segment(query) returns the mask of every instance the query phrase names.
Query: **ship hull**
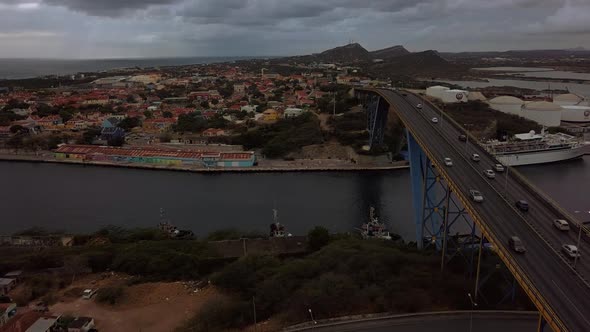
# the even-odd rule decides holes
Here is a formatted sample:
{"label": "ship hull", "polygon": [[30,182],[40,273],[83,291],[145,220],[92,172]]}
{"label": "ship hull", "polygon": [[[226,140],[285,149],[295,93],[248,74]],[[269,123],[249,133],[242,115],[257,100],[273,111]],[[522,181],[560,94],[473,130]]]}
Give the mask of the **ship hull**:
{"label": "ship hull", "polygon": [[579,158],[585,154],[585,151],[583,147],[575,147],[577,148],[547,151],[523,152],[515,154],[499,154],[495,156],[502,164],[510,166],[518,166],[538,164],[557,162]]}

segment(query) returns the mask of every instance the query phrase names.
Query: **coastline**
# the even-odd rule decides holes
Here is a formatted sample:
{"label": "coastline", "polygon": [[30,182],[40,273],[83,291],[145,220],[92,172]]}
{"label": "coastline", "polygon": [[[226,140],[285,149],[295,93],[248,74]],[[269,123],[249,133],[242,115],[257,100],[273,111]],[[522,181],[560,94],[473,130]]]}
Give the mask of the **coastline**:
{"label": "coastline", "polygon": [[211,168],[184,166],[126,163],[117,163],[89,161],[63,160],[52,158],[45,155],[17,154],[8,154],[2,153],[0,156],[0,161],[11,162],[44,163],[61,164],[102,167],[107,167],[150,170],[169,171],[200,173],[268,173],[291,172],[332,172],[336,171],[343,172],[376,171],[387,171],[394,170],[409,169],[409,163],[405,161],[395,162],[390,165],[384,166],[351,164],[339,165],[298,165],[294,164],[267,166],[257,166],[245,168],[232,167],[224,168],[220,167],[216,168]]}

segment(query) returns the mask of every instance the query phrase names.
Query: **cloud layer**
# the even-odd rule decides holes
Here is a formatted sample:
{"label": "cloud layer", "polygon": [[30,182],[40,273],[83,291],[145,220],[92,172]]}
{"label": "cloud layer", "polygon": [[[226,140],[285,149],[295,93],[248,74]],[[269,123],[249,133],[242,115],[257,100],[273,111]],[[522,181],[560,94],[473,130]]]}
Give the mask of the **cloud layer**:
{"label": "cloud layer", "polygon": [[412,50],[437,49],[442,51],[493,50],[532,48],[552,48],[580,46],[590,47],[590,0],[584,0],[306,0],[0,0],[0,57],[60,57],[71,58],[147,56],[276,55],[305,54],[344,44],[352,39],[372,50],[402,43]]}

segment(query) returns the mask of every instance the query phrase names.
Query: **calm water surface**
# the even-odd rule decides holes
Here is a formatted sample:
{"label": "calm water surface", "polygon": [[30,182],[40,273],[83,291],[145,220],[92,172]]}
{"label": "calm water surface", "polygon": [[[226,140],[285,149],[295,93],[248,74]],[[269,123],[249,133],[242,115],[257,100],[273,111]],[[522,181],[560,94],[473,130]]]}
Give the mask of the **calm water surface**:
{"label": "calm water surface", "polygon": [[[375,206],[378,214],[391,230],[409,240],[414,240],[415,232],[410,194],[409,170],[383,172],[269,173],[233,174],[204,174],[47,164],[0,162],[0,179],[4,190],[0,191],[2,214],[0,233],[10,233],[34,226],[78,232],[94,231],[104,225],[113,224],[129,227],[152,227],[158,224],[160,207],[165,208],[167,215],[179,227],[193,229],[199,236],[222,228],[236,228],[248,231],[266,232],[271,221],[273,204],[279,209],[279,218],[293,234],[303,234],[316,225],[322,225],[334,232],[351,232],[367,219],[369,205]],[[519,167],[520,171],[569,211],[590,210],[590,156],[576,161],[538,166]]]}

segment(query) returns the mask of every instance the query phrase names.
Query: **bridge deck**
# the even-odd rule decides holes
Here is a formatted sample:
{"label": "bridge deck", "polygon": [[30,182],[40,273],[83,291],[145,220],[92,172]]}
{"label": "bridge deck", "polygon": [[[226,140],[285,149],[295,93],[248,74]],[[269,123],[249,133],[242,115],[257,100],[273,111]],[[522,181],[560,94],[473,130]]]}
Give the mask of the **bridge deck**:
{"label": "bridge deck", "polygon": [[[452,125],[446,117],[441,121],[440,112],[417,96],[410,94],[404,96],[397,92],[383,89],[368,91],[379,94],[385,99],[419,143],[486,236],[498,249],[498,254],[515,276],[523,288],[548,321],[554,330],[590,331],[590,288],[586,278],[590,273],[590,263],[585,262],[583,258],[578,261],[577,270],[573,269],[571,263],[560,251],[561,244],[576,244],[576,232],[560,232],[552,226],[552,221],[557,218],[564,218],[563,214],[539,195],[534,193],[515,176],[508,176],[507,194],[505,190],[505,174],[499,173],[496,179],[487,179],[483,174],[483,170],[490,169],[497,161],[476,144],[462,142],[458,141],[459,129]],[[520,237],[527,249],[527,254],[516,254],[508,248],[508,238],[514,234]],[[486,200],[482,203],[475,203],[469,200],[468,193],[470,189],[480,190]],[[528,200],[531,211],[523,213],[515,209],[514,202],[521,199]],[[469,157],[473,153],[477,153],[482,157],[479,163],[472,162]],[[443,161],[445,157],[452,158],[454,167],[445,167]],[[439,117],[439,123],[435,124],[431,122],[432,117]],[[414,106],[419,103],[424,104],[421,111]]]}

